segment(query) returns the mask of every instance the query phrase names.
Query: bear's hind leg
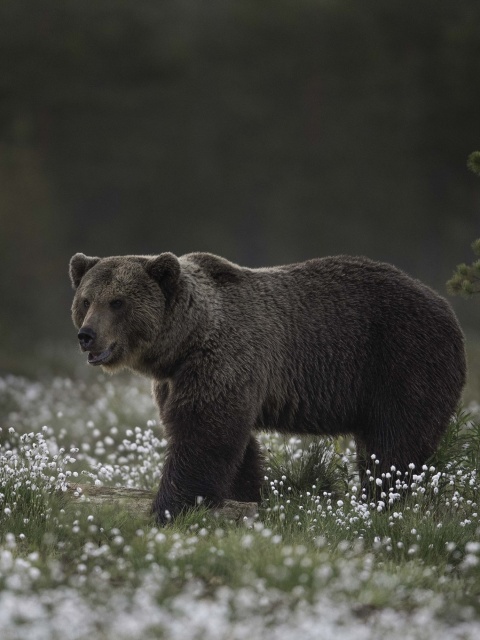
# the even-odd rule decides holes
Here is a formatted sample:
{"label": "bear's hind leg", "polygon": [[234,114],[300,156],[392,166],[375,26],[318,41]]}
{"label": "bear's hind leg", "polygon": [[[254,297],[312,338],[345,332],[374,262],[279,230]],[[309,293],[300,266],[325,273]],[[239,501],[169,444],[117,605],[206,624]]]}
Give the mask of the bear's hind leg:
{"label": "bear's hind leg", "polygon": [[[369,437],[355,437],[357,449],[357,459],[361,485],[364,492],[372,499],[386,499],[393,488],[394,493],[397,480],[409,483],[412,474],[418,474],[422,472],[422,467],[437,448],[440,430],[430,429],[425,431],[430,437],[422,436],[423,431],[419,427],[415,434],[404,429],[379,432]],[[382,496],[383,491],[387,496]]]}
{"label": "bear's hind leg", "polygon": [[263,481],[264,474],[263,467],[264,458],[256,438],[252,435],[249,440],[241,463],[237,471],[229,492],[228,493],[228,498],[234,500],[244,502],[260,502],[261,494],[261,485]]}

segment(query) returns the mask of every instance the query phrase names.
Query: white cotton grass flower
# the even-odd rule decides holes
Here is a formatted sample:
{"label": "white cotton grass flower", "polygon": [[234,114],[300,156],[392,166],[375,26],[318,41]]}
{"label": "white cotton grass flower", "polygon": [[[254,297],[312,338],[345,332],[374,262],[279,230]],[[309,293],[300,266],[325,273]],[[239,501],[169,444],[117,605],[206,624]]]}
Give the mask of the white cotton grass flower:
{"label": "white cotton grass flower", "polygon": [[[25,510],[24,505],[48,492],[73,481],[153,489],[158,483],[165,455],[166,444],[148,390],[129,391],[127,384],[101,380],[90,395],[93,409],[74,386],[58,380],[51,395],[46,384],[37,384],[28,394],[28,383],[13,383],[17,407],[9,415],[0,436],[0,523],[4,533],[0,539],[0,627],[8,640],[20,640],[20,633],[44,640],[79,640],[78,628],[84,636],[120,640],[136,637],[152,640],[162,634],[175,640],[185,637],[185,624],[193,637],[269,638],[297,638],[299,633],[308,640],[331,637],[359,640],[387,634],[394,640],[402,638],[406,613],[412,637],[425,637],[425,627],[440,640],[460,637],[473,638],[466,606],[457,613],[462,622],[455,636],[455,622],[446,631],[439,621],[456,597],[457,585],[474,589],[479,560],[478,475],[462,464],[386,470],[371,462],[371,480],[364,484],[356,469],[354,443],[332,445],[328,455],[345,470],[344,483],[333,487],[324,484],[322,474],[315,474],[299,489],[291,472],[303,464],[311,451],[308,440],[269,433],[258,436],[262,446],[280,459],[294,461],[287,469],[267,463],[264,500],[258,517],[244,527],[206,517],[158,528],[151,522],[122,519],[115,509],[106,515],[81,502],[78,509],[66,508],[45,535],[42,545],[53,553],[30,554],[36,509]],[[34,408],[45,401],[47,407],[34,416]]]}

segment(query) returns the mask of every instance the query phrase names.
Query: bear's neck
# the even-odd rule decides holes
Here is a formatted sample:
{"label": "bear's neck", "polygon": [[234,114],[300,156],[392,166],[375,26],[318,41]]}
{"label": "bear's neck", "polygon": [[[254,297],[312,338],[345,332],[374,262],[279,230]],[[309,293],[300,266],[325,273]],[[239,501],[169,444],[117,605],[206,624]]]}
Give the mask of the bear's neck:
{"label": "bear's neck", "polygon": [[211,312],[210,305],[205,298],[200,299],[194,294],[187,297],[187,302],[182,305],[178,299],[171,309],[172,313],[162,327],[155,342],[149,348],[145,350],[134,371],[156,380],[161,380],[174,377],[179,370],[187,366],[192,357],[198,357],[210,334],[215,331],[216,324],[214,316]]}

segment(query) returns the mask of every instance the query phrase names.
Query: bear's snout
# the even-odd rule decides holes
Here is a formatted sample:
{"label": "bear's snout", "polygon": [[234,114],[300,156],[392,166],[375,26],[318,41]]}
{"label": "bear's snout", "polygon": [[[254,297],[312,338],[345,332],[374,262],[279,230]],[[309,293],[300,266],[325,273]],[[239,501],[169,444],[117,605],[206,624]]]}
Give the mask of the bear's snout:
{"label": "bear's snout", "polygon": [[96,332],[92,328],[88,327],[82,327],[78,334],[78,338],[80,345],[83,350],[90,350],[92,347],[96,338]]}

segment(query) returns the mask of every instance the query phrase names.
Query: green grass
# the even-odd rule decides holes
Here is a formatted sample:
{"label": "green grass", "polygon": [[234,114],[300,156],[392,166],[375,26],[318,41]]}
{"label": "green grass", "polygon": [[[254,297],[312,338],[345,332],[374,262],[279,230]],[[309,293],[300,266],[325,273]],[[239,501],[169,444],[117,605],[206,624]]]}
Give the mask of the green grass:
{"label": "green grass", "polygon": [[[403,638],[401,620],[408,620],[410,638],[473,638],[480,631],[480,542],[479,501],[480,423],[466,412],[457,414],[435,457],[424,470],[407,471],[414,485],[408,491],[391,479],[393,502],[374,503],[361,496],[351,443],[264,435],[262,439],[268,458],[263,499],[257,520],[243,525],[220,519],[204,509],[188,512],[163,529],[117,508],[67,500],[59,488],[67,480],[154,488],[160,475],[164,449],[160,428],[154,424],[155,410],[146,389],[121,380],[113,391],[111,379],[97,379],[88,395],[63,379],[30,387],[28,381],[12,378],[0,389],[4,418],[0,438],[0,624],[6,640],[24,637],[35,628],[38,638],[141,638],[174,637],[182,615],[190,619],[189,637],[294,637],[295,629],[301,628],[304,637],[376,638],[386,634]],[[82,616],[83,632],[60,624],[66,610],[66,594]],[[39,425],[32,398],[48,404],[56,426]],[[133,414],[131,398],[137,398],[139,413]],[[34,602],[39,617],[28,618]]]}

